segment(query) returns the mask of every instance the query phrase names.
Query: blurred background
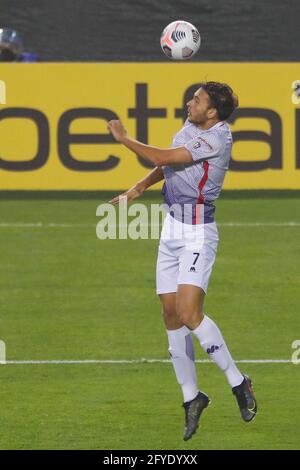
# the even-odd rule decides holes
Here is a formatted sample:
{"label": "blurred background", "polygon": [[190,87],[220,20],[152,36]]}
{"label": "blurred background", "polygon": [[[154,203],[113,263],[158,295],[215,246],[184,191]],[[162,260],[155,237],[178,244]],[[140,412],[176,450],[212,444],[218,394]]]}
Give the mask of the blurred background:
{"label": "blurred background", "polygon": [[[185,449],[299,449],[300,383],[300,352],[294,346],[300,335],[300,244],[300,99],[295,82],[300,81],[300,0],[177,0],[0,0],[0,26],[15,28],[22,36],[27,59],[37,63],[0,63],[0,352],[6,348],[6,364],[0,363],[1,449],[183,449],[181,393],[168,358],[168,345],[159,301],[155,293],[155,269],[158,239],[97,239],[97,207],[133,184],[150,170],[145,163],[113,140],[106,130],[107,120],[121,117],[132,137],[166,148],[184,121],[186,101],[201,80],[227,81],[239,96],[241,106],[230,119],[234,141],[231,165],[215,212],[221,238],[205,308],[220,327],[235,359],[242,362],[239,367],[252,377],[259,405],[258,418],[248,428],[241,420],[226,380],[212,363],[196,363],[200,386],[212,399],[212,405],[201,423],[201,433],[183,445]],[[159,41],[164,26],[180,18],[198,26],[203,41],[198,54],[186,63],[172,62],[161,51]],[[154,192],[147,191],[139,201],[149,209],[153,203],[161,204],[160,184]],[[208,359],[195,343],[197,361]],[[299,363],[292,362],[293,352]]]}
{"label": "blurred background", "polygon": [[201,52],[192,60],[200,61],[299,61],[300,30],[299,26],[300,4],[298,0],[288,0],[284,2],[277,0],[250,0],[244,1],[226,0],[182,0],[178,1],[142,0],[44,0],[0,0],[1,24],[15,28],[23,35],[26,48],[35,52],[45,61],[158,61],[162,62],[166,60],[160,51],[159,40],[161,32],[165,25],[177,19],[184,19],[193,23],[199,28],[202,36]]}

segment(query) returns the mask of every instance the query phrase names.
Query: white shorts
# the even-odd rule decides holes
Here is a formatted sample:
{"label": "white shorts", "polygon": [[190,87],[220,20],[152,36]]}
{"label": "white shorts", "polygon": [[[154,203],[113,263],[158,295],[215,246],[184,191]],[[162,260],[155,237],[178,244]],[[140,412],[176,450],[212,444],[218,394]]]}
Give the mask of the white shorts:
{"label": "white shorts", "polygon": [[190,225],[179,222],[167,213],[162,230],[157,260],[156,281],[156,288],[157,294],[172,293],[177,291],[178,284],[189,284],[201,287],[206,294],[208,286],[209,280],[216,255],[219,239],[217,226],[215,222],[206,224]]}

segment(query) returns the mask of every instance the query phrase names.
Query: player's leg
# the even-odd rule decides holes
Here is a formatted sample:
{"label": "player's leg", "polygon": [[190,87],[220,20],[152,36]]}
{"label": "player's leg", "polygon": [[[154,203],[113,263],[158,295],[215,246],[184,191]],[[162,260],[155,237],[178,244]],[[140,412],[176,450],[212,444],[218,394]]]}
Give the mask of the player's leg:
{"label": "player's leg", "polygon": [[190,330],[186,327],[178,317],[176,310],[176,293],[159,294],[163,309],[163,316],[168,336],[170,357],[172,361],[177,380],[181,387],[184,401],[183,406],[185,410],[185,419],[184,440],[189,440],[196,431],[198,427],[200,417],[202,412],[208,405],[210,401],[206,394],[198,390],[194,358],[194,345],[190,334]]}
{"label": "player's leg", "polygon": [[203,349],[225,374],[239,405],[242,417],[246,421],[251,421],[255,416],[257,409],[257,405],[252,388],[251,379],[240,372],[232,358],[222,334],[216,323],[203,312],[203,308],[205,293],[202,288],[193,285],[183,284],[179,284],[176,296],[176,306],[179,319],[194,333]]}
{"label": "player's leg", "polygon": [[212,319],[205,315],[203,309],[205,294],[203,289],[193,285],[179,284],[176,299],[178,316],[184,325],[191,329],[205,351],[224,372],[231,387],[234,387],[241,384],[244,378],[239,371],[230,354],[223,337],[218,327]]}
{"label": "player's leg", "polygon": [[169,354],[172,361],[177,380],[181,387],[183,395],[184,402],[190,401],[196,397],[199,391],[197,384],[196,373],[194,361],[194,345],[190,334],[190,330],[180,321],[176,313],[176,293],[159,294],[162,305],[163,317],[168,337],[169,347]]}

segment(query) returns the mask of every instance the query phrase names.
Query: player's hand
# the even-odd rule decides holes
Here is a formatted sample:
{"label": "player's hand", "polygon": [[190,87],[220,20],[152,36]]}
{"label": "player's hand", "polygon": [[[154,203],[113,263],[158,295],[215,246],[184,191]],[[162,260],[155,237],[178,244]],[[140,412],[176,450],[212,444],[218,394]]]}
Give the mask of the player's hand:
{"label": "player's hand", "polygon": [[122,199],[126,198],[127,202],[131,201],[139,197],[143,194],[144,191],[138,186],[136,186],[132,187],[132,188],[118,196],[117,196],[108,202],[114,205],[118,205]]}
{"label": "player's hand", "polygon": [[127,133],[126,129],[125,128],[120,120],[112,120],[108,122],[107,128],[111,133],[117,141],[121,142],[124,137],[126,137]]}

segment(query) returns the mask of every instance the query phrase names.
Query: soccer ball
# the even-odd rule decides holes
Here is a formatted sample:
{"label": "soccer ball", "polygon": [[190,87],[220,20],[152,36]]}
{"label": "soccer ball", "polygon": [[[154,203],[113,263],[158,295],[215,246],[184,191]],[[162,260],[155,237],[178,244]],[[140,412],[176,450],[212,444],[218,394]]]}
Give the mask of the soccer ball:
{"label": "soccer ball", "polygon": [[200,33],[195,26],[188,22],[178,20],[180,21],[175,21],[166,26],[162,33],[160,41],[161,47],[166,56],[175,60],[186,60],[191,58],[199,49],[201,41]]}

